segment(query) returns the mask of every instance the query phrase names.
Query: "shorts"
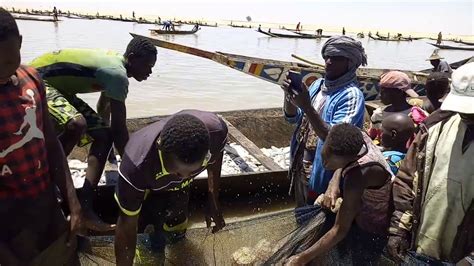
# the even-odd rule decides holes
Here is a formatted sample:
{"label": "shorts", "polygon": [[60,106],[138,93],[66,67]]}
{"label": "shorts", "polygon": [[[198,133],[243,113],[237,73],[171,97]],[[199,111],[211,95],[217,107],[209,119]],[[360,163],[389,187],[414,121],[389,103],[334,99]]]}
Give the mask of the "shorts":
{"label": "shorts", "polygon": [[187,227],[188,209],[190,189],[188,186],[184,188],[176,191],[168,191],[152,192],[147,195],[140,213],[141,224],[142,228],[146,227],[150,223],[154,225],[155,230],[174,231],[185,231]]}
{"label": "shorts", "polygon": [[[87,124],[87,131],[90,131],[98,129],[108,128],[109,127],[101,117],[86,103],[75,95],[66,95],[51,86],[46,85],[46,95],[49,113],[53,120],[56,131],[60,134],[64,131],[66,126],[69,121],[82,115],[85,119]],[[79,146],[83,146],[93,141],[91,137],[86,134],[80,140]]]}

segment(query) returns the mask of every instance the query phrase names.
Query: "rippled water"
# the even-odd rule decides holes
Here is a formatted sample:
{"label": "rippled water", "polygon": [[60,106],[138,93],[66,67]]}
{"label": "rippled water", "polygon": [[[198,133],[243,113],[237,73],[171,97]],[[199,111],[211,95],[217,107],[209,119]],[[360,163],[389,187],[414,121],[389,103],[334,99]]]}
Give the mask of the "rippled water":
{"label": "rippled water", "polygon": [[[270,107],[281,107],[282,93],[278,86],[244,74],[208,60],[159,48],[158,60],[149,79],[141,83],[131,80],[127,102],[128,117],[146,116],[171,113],[186,108],[195,108],[214,111]],[[100,20],[74,20],[65,19],[56,25],[52,23],[28,21],[17,21],[23,36],[22,60],[25,64],[45,52],[63,48],[98,48],[111,49],[123,52],[130,39],[129,31],[148,35],[148,29],[155,26],[132,23]],[[160,37],[166,40],[203,49],[280,60],[294,60],[290,54],[296,54],[311,60],[321,62],[320,49],[325,40],[289,39],[278,39],[266,37],[252,29],[242,29],[226,27],[211,28],[205,26],[197,34],[192,35]],[[385,42],[361,39],[368,55],[370,67],[391,68],[418,70],[429,68],[430,64],[425,59],[433,52],[433,47],[427,44],[425,40],[409,42]],[[474,54],[468,51],[441,51],[440,54],[450,62],[461,60]],[[98,94],[82,94],[81,97],[94,107]],[[189,29],[193,26],[183,26],[182,29]]]}

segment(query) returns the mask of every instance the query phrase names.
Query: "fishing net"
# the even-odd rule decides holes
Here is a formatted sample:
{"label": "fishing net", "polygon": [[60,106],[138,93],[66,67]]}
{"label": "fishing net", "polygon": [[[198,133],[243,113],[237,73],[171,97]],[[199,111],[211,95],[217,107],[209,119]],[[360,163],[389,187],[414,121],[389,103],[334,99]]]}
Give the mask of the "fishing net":
{"label": "fishing net", "polygon": [[295,209],[295,212],[296,221],[301,225],[289,235],[286,239],[282,241],[281,246],[265,261],[265,265],[283,264],[286,259],[307,249],[312,245],[331,228],[334,215],[323,209],[318,205],[313,206],[308,206]]}

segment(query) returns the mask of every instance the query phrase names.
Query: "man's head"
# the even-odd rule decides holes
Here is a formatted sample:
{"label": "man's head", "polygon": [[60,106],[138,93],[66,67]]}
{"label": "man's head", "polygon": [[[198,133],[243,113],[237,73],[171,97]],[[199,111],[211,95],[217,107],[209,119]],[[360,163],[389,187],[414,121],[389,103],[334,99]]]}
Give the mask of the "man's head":
{"label": "man's head", "polygon": [[156,61],[157,57],[157,50],[155,46],[147,39],[142,37],[134,37],[130,42],[127,47],[124,57],[126,60],[126,65],[127,73],[128,77],[132,77],[139,81],[146,80],[151,73]]}
{"label": "man's head", "polygon": [[463,119],[463,121],[470,125],[474,124],[474,62],[471,62],[460,67],[453,72],[451,78],[451,89],[441,105],[441,110],[450,111],[460,113]]}
{"label": "man's head", "polygon": [[384,118],[382,122],[382,130],[381,143],[383,147],[392,150],[396,150],[402,152],[406,152],[407,146],[407,142],[413,137],[415,130],[415,126],[413,120],[408,116],[404,114],[400,113],[395,113]]}
{"label": "man's head", "polygon": [[2,8],[0,8],[0,83],[5,83],[13,75],[14,75],[21,62],[20,50],[22,41],[22,38],[20,34],[15,20],[9,12]]}
{"label": "man's head", "polygon": [[407,74],[399,71],[389,71],[389,72],[382,74],[379,84],[380,90],[380,98],[383,104],[391,104],[396,101],[404,100],[408,96],[413,97],[417,97],[418,95],[411,87],[411,81]]}
{"label": "man's head", "polygon": [[449,92],[449,74],[444,72],[432,72],[428,77],[426,82],[425,84],[425,88],[427,97],[434,106],[435,104],[438,108],[440,103],[439,101]]}
{"label": "man's head", "polygon": [[427,60],[428,61],[430,61],[431,65],[436,68],[439,64],[441,59],[443,59],[444,58],[439,55],[439,49],[435,49],[431,55]]}
{"label": "man's head", "polygon": [[344,167],[350,163],[357,160],[367,149],[361,130],[355,126],[345,123],[343,123],[332,127],[325,141],[322,151],[323,164],[326,169],[335,170]]}
{"label": "man's head", "polygon": [[348,36],[332,36],[323,46],[321,52],[325,62],[326,74],[326,78],[330,80],[335,80],[342,76],[348,72],[355,72],[357,68],[361,65],[365,66],[367,63],[367,57],[361,43]]}
{"label": "man's head", "polygon": [[187,114],[178,114],[169,119],[162,129],[159,139],[158,145],[163,154],[163,157],[166,169],[171,173],[181,177],[186,178],[201,168],[205,159],[209,159],[208,157],[210,142],[210,138],[209,133],[204,123],[194,116]]}

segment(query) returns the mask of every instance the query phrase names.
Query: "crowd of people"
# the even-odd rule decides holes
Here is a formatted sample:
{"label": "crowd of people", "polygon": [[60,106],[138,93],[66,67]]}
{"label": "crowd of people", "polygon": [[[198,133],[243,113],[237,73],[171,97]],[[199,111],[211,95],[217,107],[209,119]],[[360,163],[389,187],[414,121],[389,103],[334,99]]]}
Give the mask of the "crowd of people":
{"label": "crowd of people", "polygon": [[[214,113],[196,110],[184,110],[149,125],[129,136],[126,124],[126,101],[130,77],[140,82],[149,77],[157,59],[157,49],[148,39],[136,37],[131,40],[123,55],[112,51],[85,49],[64,49],[42,55],[26,65],[22,65],[20,52],[22,37],[14,19],[6,10],[0,8],[0,125],[2,129],[0,146],[0,265],[26,265],[41,258],[50,245],[56,245],[57,265],[76,265],[76,234],[87,229],[98,231],[115,231],[115,252],[117,265],[133,265],[138,231],[145,226],[138,217],[148,217],[156,229],[149,236],[153,251],[163,251],[166,244],[174,243],[184,238],[188,220],[189,186],[193,178],[206,169],[208,173],[208,202],[206,210],[206,222],[214,234],[225,227],[225,222],[218,201],[223,150],[227,140],[227,124]],[[379,87],[384,106],[372,112],[370,128],[364,128],[365,100],[357,81],[356,70],[367,63],[367,56],[361,43],[348,36],[333,36],[325,43],[321,52],[325,62],[325,77],[309,85],[293,84],[289,78],[283,82],[285,119],[296,126],[291,142],[290,191],[295,197],[297,207],[312,205],[318,196],[323,195],[322,207],[332,209],[340,197],[342,204],[330,229],[307,250],[288,258],[287,265],[304,265],[318,259],[341,242],[351,239],[352,262],[356,265],[374,265],[385,249],[395,261],[409,265],[456,264],[474,251],[473,231],[474,215],[474,169],[469,166],[474,155],[472,143],[474,139],[474,63],[469,63],[452,72],[440,66],[440,57],[429,57],[434,67],[425,84],[427,98],[424,102],[410,103],[406,97],[417,97],[409,77],[403,72],[391,71],[381,76]],[[93,211],[93,201],[101,174],[113,147],[122,158],[114,197],[120,212],[116,225],[105,224]],[[75,146],[91,144],[87,160],[88,166],[82,194],[76,195],[66,158]],[[82,93],[101,93],[96,112],[76,95]],[[71,216],[68,224],[64,214]],[[65,204],[60,207],[58,196]]]}
{"label": "crowd of people", "polygon": [[473,159],[473,150],[474,111],[473,107],[474,63],[469,63],[452,72],[449,68],[439,68],[440,58],[436,51],[429,59],[434,67],[425,84],[427,99],[423,101],[410,101],[409,97],[419,97],[411,86],[412,82],[407,74],[399,71],[389,71],[380,77],[380,99],[384,105],[373,112],[369,128],[363,128],[364,116],[364,99],[357,82],[355,72],[360,65],[366,64],[367,58],[361,43],[345,35],[328,39],[321,52],[325,62],[326,71],[325,78],[316,81],[308,88],[304,85],[299,88],[292,85],[289,79],[281,85],[285,93],[284,110],[287,121],[297,125],[291,144],[291,165],[289,171],[292,186],[290,192],[294,193],[297,206],[303,208],[314,203],[318,195],[323,195],[322,206],[333,210],[339,197],[343,200],[332,227],[308,249],[289,258],[288,265],[305,265],[321,257],[341,242],[349,243],[353,265],[376,265],[385,250],[396,262],[406,265],[452,265],[473,254],[474,191],[473,170],[466,164]]}

